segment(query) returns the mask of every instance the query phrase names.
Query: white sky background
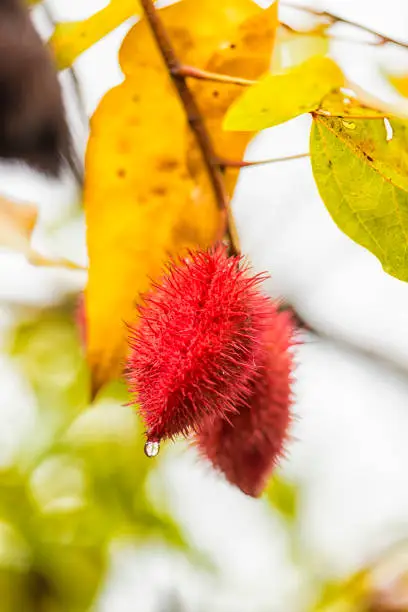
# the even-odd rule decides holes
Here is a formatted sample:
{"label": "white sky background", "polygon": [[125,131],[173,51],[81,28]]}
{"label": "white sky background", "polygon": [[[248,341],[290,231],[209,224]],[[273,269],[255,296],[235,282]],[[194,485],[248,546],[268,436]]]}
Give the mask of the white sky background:
{"label": "white sky background", "polygon": [[[311,324],[331,335],[344,338],[399,365],[400,371],[325,340],[310,339],[299,351],[295,407],[298,419],[284,473],[303,484],[301,539],[312,570],[331,576],[352,571],[388,542],[408,535],[408,489],[406,482],[408,451],[408,286],[386,275],[375,258],[343,236],[331,220],[317,194],[308,159],[243,171],[234,205],[243,251],[249,255],[257,269],[271,272],[270,291],[285,295]],[[250,500],[223,483],[191,454],[178,446],[161,479],[174,502],[174,511],[196,542],[211,553],[223,569],[222,580],[205,581],[182,561],[174,560],[153,548],[138,554],[128,549],[116,556],[111,581],[97,609],[101,612],[134,612],[136,600],[143,612],[155,611],[169,589],[175,588],[195,612],[265,612],[303,609],[297,590],[300,578],[288,562],[287,542],[277,520],[271,518],[262,502]],[[84,285],[80,274],[32,269],[19,256],[0,255],[0,299],[10,306],[19,303],[44,304]],[[26,171],[0,165],[0,181],[5,194],[41,204],[42,224],[35,239],[41,244],[46,229],[68,212],[76,190],[69,179],[57,185]],[[381,66],[408,67],[408,52],[336,43],[332,52],[352,81],[391,100],[398,99],[381,77]],[[408,2],[401,0],[312,0],[298,3],[329,10],[397,38],[408,40]],[[84,55],[77,64],[87,110],[90,115],[104,91],[122,79],[115,56],[125,31],[125,25]],[[14,431],[25,426],[15,414],[27,404],[24,384],[4,361],[0,370],[0,456],[12,451]],[[248,160],[278,156],[307,151],[309,119],[304,117],[262,133],[248,149]],[[83,225],[73,220],[48,246],[80,262],[86,262]],[[104,4],[96,0],[54,0],[51,4],[57,18],[74,19],[85,17]],[[5,309],[0,322],[9,318]]]}

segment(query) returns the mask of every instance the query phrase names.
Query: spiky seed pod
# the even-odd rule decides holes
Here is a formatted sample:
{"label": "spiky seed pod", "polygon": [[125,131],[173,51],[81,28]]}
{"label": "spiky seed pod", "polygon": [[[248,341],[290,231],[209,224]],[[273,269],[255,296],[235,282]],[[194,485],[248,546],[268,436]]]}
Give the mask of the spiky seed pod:
{"label": "spiky seed pod", "polygon": [[196,442],[201,454],[210,460],[214,467],[223,473],[228,481],[237,486],[246,494],[255,497],[261,494],[274,467],[283,454],[290,423],[292,355],[291,348],[295,328],[288,312],[278,312],[274,305],[270,303],[268,319],[268,329],[264,336],[262,353],[257,373],[252,383],[250,395],[237,406],[237,413],[232,415],[228,420],[219,417],[214,420],[210,420],[197,436]]}
{"label": "spiky seed pod", "polygon": [[258,288],[264,276],[252,276],[241,257],[228,257],[225,247],[219,246],[206,252],[195,252],[171,265],[163,279],[145,296],[138,325],[130,331],[130,355],[127,366],[127,380],[146,426],[147,438],[153,441],[201,430],[204,420],[231,418],[241,403],[245,402],[252,387],[252,381],[257,371],[260,356],[265,350],[262,344],[270,310],[270,300]]}
{"label": "spiky seed pod", "polygon": [[31,22],[28,10],[23,0],[0,0],[0,158],[23,161],[36,169],[51,175],[58,174],[64,158],[69,155],[71,143],[65,117],[61,91],[56,70],[50,53],[43,43]]}

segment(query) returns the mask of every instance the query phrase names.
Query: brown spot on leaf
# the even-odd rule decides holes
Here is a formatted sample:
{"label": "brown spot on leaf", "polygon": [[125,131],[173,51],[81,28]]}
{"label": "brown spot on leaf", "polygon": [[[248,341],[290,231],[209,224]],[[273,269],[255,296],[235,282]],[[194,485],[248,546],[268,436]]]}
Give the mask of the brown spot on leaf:
{"label": "brown spot on leaf", "polygon": [[157,185],[152,188],[152,194],[156,195],[157,196],[162,196],[166,195],[167,191],[167,187],[164,185]]}
{"label": "brown spot on leaf", "polygon": [[169,157],[165,157],[163,158],[158,160],[156,166],[157,170],[167,172],[175,170],[178,167],[179,163],[177,159],[167,158]]}
{"label": "brown spot on leaf", "polygon": [[200,233],[197,228],[185,222],[179,222],[173,229],[173,238],[176,243],[188,243],[195,244],[199,243],[200,237]]}

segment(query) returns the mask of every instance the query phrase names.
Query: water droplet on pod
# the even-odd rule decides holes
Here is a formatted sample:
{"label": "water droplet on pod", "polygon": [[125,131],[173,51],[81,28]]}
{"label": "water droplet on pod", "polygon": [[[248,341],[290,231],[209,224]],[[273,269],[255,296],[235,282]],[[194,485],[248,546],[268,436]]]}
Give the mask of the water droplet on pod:
{"label": "water droplet on pod", "polygon": [[148,440],[145,444],[144,449],[145,455],[150,458],[156,457],[159,453],[160,449],[160,443],[157,441]]}
{"label": "water droplet on pod", "polygon": [[351,130],[354,130],[356,127],[355,123],[348,121],[343,120],[342,122],[344,127]]}

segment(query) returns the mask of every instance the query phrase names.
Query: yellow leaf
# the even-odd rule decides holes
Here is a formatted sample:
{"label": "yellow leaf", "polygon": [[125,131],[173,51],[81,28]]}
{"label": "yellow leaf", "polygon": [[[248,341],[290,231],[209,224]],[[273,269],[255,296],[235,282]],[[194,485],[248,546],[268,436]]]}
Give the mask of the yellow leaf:
{"label": "yellow leaf", "polygon": [[[203,0],[199,3],[188,0],[183,0],[160,10],[160,17],[170,37],[176,53],[182,60],[184,64],[204,68],[210,58],[218,48],[228,49],[230,38],[236,34],[236,29],[247,20],[264,12],[251,0]],[[123,72],[127,77],[137,73],[140,65],[148,65],[152,68],[164,69],[163,63],[151,34],[149,27],[145,20],[140,20],[130,31],[124,41],[119,53],[119,61]]]}
{"label": "yellow leaf", "polygon": [[73,62],[84,52],[128,19],[139,12],[139,8],[137,0],[111,0],[107,6],[88,18],[81,21],[58,23],[49,41],[49,43],[56,59],[57,67],[62,70],[72,66]]}
{"label": "yellow leaf", "polygon": [[[186,117],[146,23],[143,19],[133,27],[123,43],[119,57],[126,81],[106,94],[93,116],[86,158],[85,197],[88,248],[90,267],[86,298],[88,329],[88,355],[95,391],[108,380],[121,374],[127,350],[125,322],[134,322],[136,315],[135,305],[144,291],[148,289],[152,278],[157,278],[170,255],[177,255],[187,248],[205,247],[213,243],[220,231],[220,216],[201,155],[187,125]],[[261,14],[272,27],[263,26],[264,31],[273,34],[274,9],[262,10],[251,0],[202,0],[184,0],[159,12],[181,62],[205,69],[215,61],[221,66],[223,57],[236,72],[247,49],[251,57],[243,67],[255,77],[269,65],[273,35],[267,46],[259,35]],[[212,86],[207,83],[203,90],[194,89],[213,136],[220,130],[225,101],[212,95]],[[229,86],[224,86],[229,100]],[[219,105],[214,112],[213,104]]]}
{"label": "yellow leaf", "polygon": [[[257,79],[269,68],[278,21],[278,3],[274,2],[267,10],[259,10],[242,24],[232,30],[205,65],[206,71],[242,77],[246,79]],[[191,83],[191,88],[205,119],[206,126],[210,133],[218,155],[222,159],[241,160],[252,135],[244,132],[228,132],[223,129],[224,116],[230,106],[242,93],[242,86],[222,83],[212,83],[197,80]],[[239,173],[239,169],[227,168],[225,175],[227,189],[231,195]],[[198,166],[199,170],[203,171],[202,166]]]}
{"label": "yellow leaf", "polygon": [[212,244],[218,229],[219,217],[214,200],[209,196],[204,202],[193,196],[195,186],[185,161],[186,136],[184,117],[178,101],[173,94],[171,85],[163,73],[140,68],[139,76],[143,79],[143,93],[138,79],[129,79],[106,95],[93,117],[86,159],[85,203],[87,220],[87,235],[90,266],[86,298],[88,329],[88,359],[93,369],[94,387],[97,388],[110,377],[120,374],[126,349],[126,333],[123,322],[132,322],[135,316],[135,303],[140,293],[148,289],[151,278],[156,278],[170,253],[176,253],[183,247]]}
{"label": "yellow leaf", "polygon": [[12,251],[20,253],[24,255],[30,263],[37,266],[56,267],[62,267],[70,269],[84,269],[74,263],[64,259],[55,259],[46,257],[40,254],[31,247],[31,236],[37,221],[38,214],[38,210],[36,206],[32,204],[14,202],[3,197],[0,197],[0,246]]}
{"label": "yellow leaf", "polygon": [[385,74],[386,77],[390,83],[398,92],[401,96],[408,98],[408,74]]}
{"label": "yellow leaf", "polygon": [[301,114],[316,110],[325,96],[332,91],[338,89],[344,85],[344,77],[340,69],[331,58],[316,56],[297,66],[280,74],[271,74],[266,76],[257,83],[247,89],[228,111],[224,123],[224,129],[231,130],[257,131],[280,124]]}
{"label": "yellow leaf", "polygon": [[277,31],[277,38],[273,55],[272,72],[280,72],[301,63],[314,56],[324,56],[329,52],[330,40],[326,34],[327,24],[320,24],[308,30],[304,31],[289,30],[281,25]]}

